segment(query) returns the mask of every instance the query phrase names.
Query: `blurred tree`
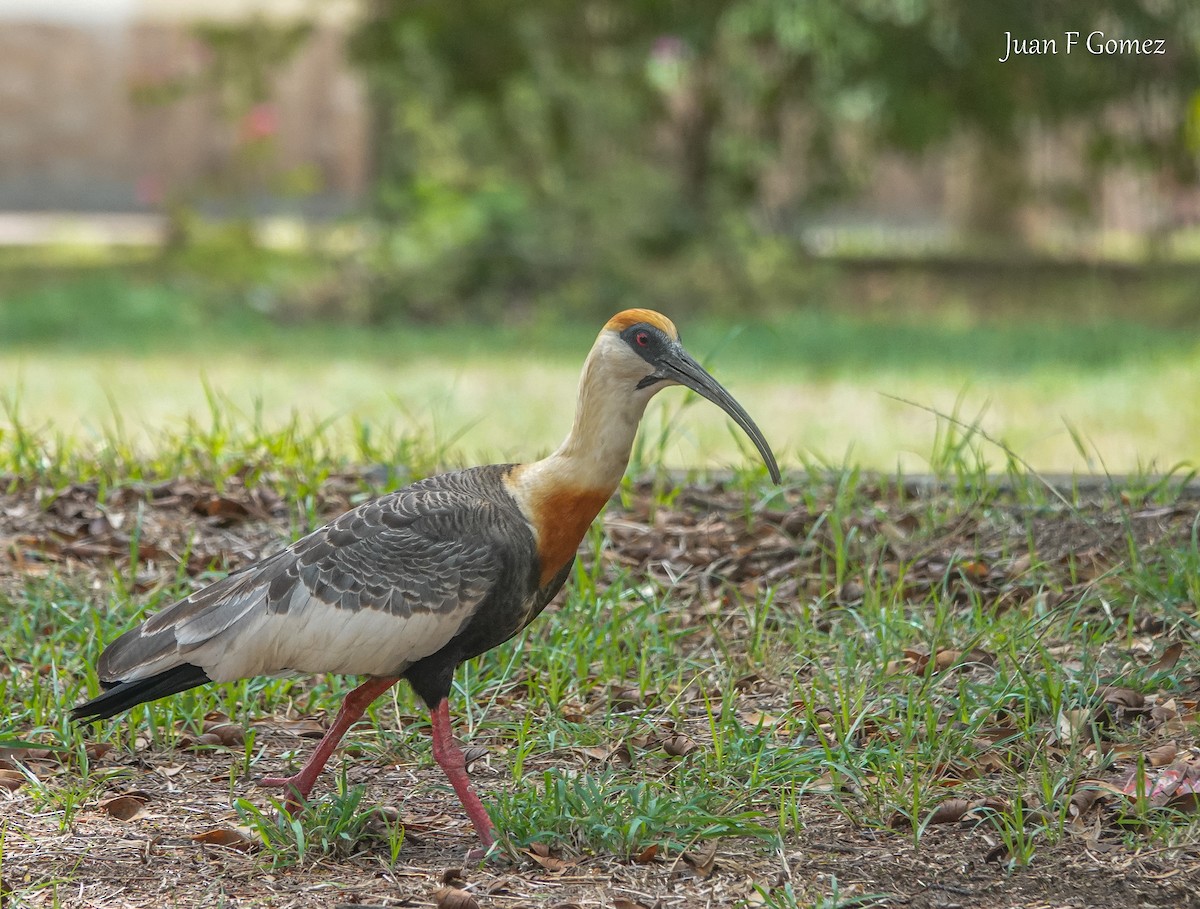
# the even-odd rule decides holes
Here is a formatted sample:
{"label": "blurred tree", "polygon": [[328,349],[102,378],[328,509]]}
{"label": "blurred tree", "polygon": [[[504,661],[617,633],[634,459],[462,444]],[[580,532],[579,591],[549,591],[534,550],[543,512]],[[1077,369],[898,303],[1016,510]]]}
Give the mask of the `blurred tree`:
{"label": "blurred tree", "polygon": [[313,31],[309,22],[280,23],[256,15],[242,22],[198,22],[189,27],[192,35],[204,52],[205,63],[199,70],[132,87],[134,100],[143,104],[168,104],[194,94],[208,94],[230,132],[229,157],[197,185],[170,187],[164,197],[167,219],[167,250],[188,246],[196,219],[194,208],[200,197],[225,199],[240,216],[230,223],[231,240],[252,247],[255,243],[250,207],[254,194],[271,192],[282,195],[302,195],[315,189],[316,176],[309,167],[277,175],[273,163],[279,115],[272,99],[276,74],[296,56]]}
{"label": "blurred tree", "polygon": [[[745,43],[764,45],[781,59],[762,95],[803,97],[813,120],[811,158],[839,185],[845,185],[834,149],[849,125],[875,149],[919,152],[954,139],[967,139],[975,148],[974,196],[967,226],[977,232],[1012,239],[1016,234],[1013,217],[1024,191],[1021,151],[1032,125],[1083,124],[1089,139],[1087,177],[1095,167],[1120,160],[1171,166],[1179,177],[1195,180],[1196,154],[1185,142],[1186,109],[1200,87],[1200,6],[1191,0],[1067,0],[1039,3],[1016,0],[976,3],[953,0],[820,0],[808,4],[792,0],[741,0],[730,4],[729,30]],[[1087,46],[1088,34],[1100,30],[1106,38],[1165,38],[1165,54],[1115,56],[1093,53]],[[1170,104],[1176,112],[1171,129],[1142,128],[1129,117],[1114,116],[1123,105],[1133,113],[1153,100]],[[1015,57],[1003,64],[1009,34],[1015,39],[1055,39],[1055,52],[1039,58]],[[1073,31],[1079,43],[1068,52],[1067,33]]]}
{"label": "blurred tree", "polygon": [[[1081,126],[1089,140],[1081,181],[1116,160],[1172,170],[1174,180],[1195,180],[1196,91],[1200,81],[1200,5],[1191,0],[1064,0],[1060,2],[929,0],[587,0],[473,1],[371,0],[352,41],[352,54],[366,76],[376,119],[374,208],[382,227],[371,270],[378,278],[378,315],[398,307],[414,315],[456,314],[469,299],[489,310],[548,295],[559,310],[607,309],[640,288],[675,296],[684,309],[697,291],[743,299],[781,258],[776,238],[812,211],[857,189],[879,151],[918,153],[955,143],[973,150],[966,228],[994,243],[1019,238],[1014,217],[1025,196],[1024,148],[1033,127]],[[1099,31],[1111,38],[1166,38],[1166,54],[1115,56],[1091,53],[1083,42],[1066,51],[1066,33]],[[1056,38],[1058,54],[1003,62],[1007,33],[1019,39]],[[669,259],[688,280],[658,287],[657,266]],[[1166,121],[1138,118],[1151,101],[1174,112]]]}

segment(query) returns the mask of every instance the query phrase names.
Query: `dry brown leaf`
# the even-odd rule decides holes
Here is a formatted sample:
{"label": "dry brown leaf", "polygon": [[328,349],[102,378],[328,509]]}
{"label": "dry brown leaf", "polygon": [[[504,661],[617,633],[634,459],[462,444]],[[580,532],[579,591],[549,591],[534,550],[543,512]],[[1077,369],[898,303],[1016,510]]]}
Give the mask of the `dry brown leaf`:
{"label": "dry brown leaf", "polygon": [[648,692],[644,695],[636,686],[620,685],[612,685],[609,690],[609,700],[613,707],[620,709],[635,709],[645,707],[651,700],[654,693]]}
{"label": "dry brown leaf", "polygon": [[1081,822],[1083,818],[1104,795],[1100,789],[1092,787],[1086,788],[1076,788],[1068,803],[1067,810],[1072,821],[1077,823]]}
{"label": "dry brown leaf", "polygon": [[980,774],[1000,773],[1008,770],[1010,765],[999,752],[992,750],[987,750],[979,753],[976,757],[974,763]]}
{"label": "dry brown leaf", "polygon": [[586,747],[579,747],[572,749],[575,752],[595,761],[606,762],[610,753],[610,749],[598,747],[588,746]]}
{"label": "dry brown leaf", "polygon": [[755,710],[738,711],[739,717],[747,727],[752,728],[773,729],[787,721],[787,717]]}
{"label": "dry brown leaf", "polygon": [[663,741],[663,747],[666,753],[673,757],[685,757],[689,754],[699,749],[700,745],[686,735],[680,734],[676,734],[668,737]]}
{"label": "dry brown leaf", "polygon": [[574,701],[569,701],[559,705],[559,712],[561,716],[565,721],[573,723],[582,723],[586,722],[587,710],[584,706]]}
{"label": "dry brown leaf", "polygon": [[6,789],[10,791],[14,791],[28,781],[24,773],[14,769],[0,769],[0,789]]}
{"label": "dry brown leaf", "polygon": [[204,733],[197,736],[185,735],[181,736],[176,746],[181,749],[192,750],[200,750],[222,745],[221,740],[219,736],[211,733]]}
{"label": "dry brown leaf", "polygon": [[488,747],[483,745],[473,744],[462,749],[463,756],[466,768],[470,769],[473,764],[479,760],[487,756],[491,752]]}
{"label": "dry brown leaf", "polygon": [[900,662],[902,668],[906,668],[914,674],[918,675],[924,672],[930,661],[932,655],[924,651],[910,648],[902,650],[903,658]]}
{"label": "dry brown leaf", "polygon": [[125,794],[103,799],[98,803],[98,807],[111,816],[122,821],[130,821],[145,813],[145,798],[138,796]]}
{"label": "dry brown leaf", "polygon": [[1162,735],[1179,736],[1190,736],[1189,728],[1190,724],[1194,724],[1198,718],[1193,704],[1189,706],[1187,702],[1182,699],[1171,698],[1163,702],[1155,704],[1150,711],[1150,724],[1152,728]]}
{"label": "dry brown leaf", "polygon": [[612,901],[612,909],[649,909],[651,908],[640,902],[624,898],[618,898]]}
{"label": "dry brown leaf", "polygon": [[1132,689],[1112,686],[1101,686],[1096,693],[1101,697],[1101,704],[1097,711],[1097,719],[1103,722],[1115,724],[1121,724],[1128,716],[1139,715],[1145,712],[1146,700],[1143,694]]}
{"label": "dry brown leaf", "polygon": [[803,787],[804,791],[811,793],[823,793],[848,792],[852,789],[840,773],[836,779],[831,771],[826,771]]}
{"label": "dry brown leaf", "polygon": [[219,846],[245,852],[253,850],[257,845],[256,841],[248,831],[240,827],[226,827],[222,828],[215,828],[192,836],[192,840],[203,844]]}
{"label": "dry brown leaf", "polygon": [[1091,739],[1090,731],[1092,716],[1092,711],[1085,709],[1065,709],[1059,714],[1056,729],[1059,741],[1065,744],[1086,738]]}
{"label": "dry brown leaf", "polygon": [[757,673],[750,673],[735,680],[733,684],[735,689],[739,691],[751,691],[769,682]]}
{"label": "dry brown leaf", "polygon": [[932,661],[936,672],[941,672],[970,664],[978,664],[993,666],[996,661],[993,655],[979,648],[974,648],[969,651],[965,651],[954,649],[940,649],[934,656]]}
{"label": "dry brown leaf", "polygon": [[1167,671],[1173,668],[1180,658],[1184,646],[1182,642],[1175,642],[1168,646],[1154,663],[1146,668],[1151,672],[1158,672]]}
{"label": "dry brown leaf", "polygon": [[532,843],[525,853],[535,862],[547,870],[553,872],[562,872],[576,863],[552,855],[549,847],[541,843]]}
{"label": "dry brown leaf", "polygon": [[613,766],[628,768],[633,766],[633,754],[627,743],[622,743],[615,748],[611,750],[606,759],[607,763]]}
{"label": "dry brown leaf", "polygon": [[1169,765],[1174,761],[1178,753],[1178,748],[1175,742],[1168,742],[1145,752],[1145,758],[1151,767],[1160,767]]}
{"label": "dry brown leaf", "polygon": [[[958,797],[947,799],[934,808],[927,816],[924,822],[926,826],[936,824],[955,823],[966,819],[982,809],[999,812],[1007,811],[1009,807],[1007,800],[996,796],[987,796],[981,798],[971,799]],[[901,829],[910,825],[909,818],[897,811],[888,824],[895,829]]]}
{"label": "dry brown leaf", "polygon": [[256,726],[261,725],[267,728],[273,728],[299,737],[320,739],[324,737],[326,730],[325,726],[318,720],[312,717],[300,717],[302,718],[276,720],[263,724],[255,724]]}
{"label": "dry brown leaf", "polygon": [[991,569],[989,565],[981,560],[966,560],[958,563],[957,567],[965,576],[974,581],[983,581],[989,576]]}
{"label": "dry brown leaf", "polygon": [[479,904],[475,897],[468,891],[451,887],[442,887],[434,892],[433,896],[437,909],[479,909]]}
{"label": "dry brown leaf", "polygon": [[203,736],[215,736],[218,743],[226,747],[240,747],[244,745],[245,735],[243,728],[238,724],[226,721],[209,724],[207,722],[202,729]]}
{"label": "dry brown leaf", "polygon": [[88,743],[85,748],[86,755],[89,761],[94,761],[102,758],[115,748],[112,743],[102,742],[95,743]]}
{"label": "dry brown leaf", "polygon": [[220,494],[214,494],[197,500],[193,506],[193,510],[199,514],[211,517],[216,517],[226,520],[238,519],[246,517],[250,514],[250,509],[242,502]]}
{"label": "dry brown leaf", "polygon": [[642,851],[633,857],[634,862],[641,864],[648,864],[653,862],[659,850],[659,844],[651,844],[643,849]]}
{"label": "dry brown leaf", "polygon": [[963,819],[971,807],[971,800],[964,798],[951,798],[939,804],[929,815],[926,820],[927,825],[959,822]]}
{"label": "dry brown leaf", "polygon": [[682,857],[683,861],[687,863],[698,877],[705,879],[711,876],[715,868],[715,861],[717,853],[717,841],[713,840],[695,852],[685,852]]}

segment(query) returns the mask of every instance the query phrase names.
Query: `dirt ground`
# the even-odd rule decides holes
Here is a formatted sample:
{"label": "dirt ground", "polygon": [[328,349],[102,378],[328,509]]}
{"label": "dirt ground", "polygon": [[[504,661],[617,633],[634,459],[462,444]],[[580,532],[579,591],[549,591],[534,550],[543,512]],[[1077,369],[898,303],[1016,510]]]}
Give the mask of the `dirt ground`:
{"label": "dirt ground", "polygon": [[[65,832],[55,811],[36,808],[26,788],[0,789],[0,907],[346,907],[612,907],[616,909],[724,906],[901,906],[925,909],[964,907],[1200,907],[1200,845],[1131,849],[1103,830],[1109,819],[1100,815],[1055,845],[1041,845],[1031,866],[1013,867],[993,828],[968,822],[928,827],[916,845],[910,832],[859,825],[829,797],[814,792],[802,802],[803,833],[772,855],[761,842],[722,839],[712,854],[621,862],[605,856],[517,855],[478,865],[463,862],[474,836],[427,753],[394,752],[382,760],[348,762],[348,782],[367,786],[364,803],[390,807],[407,831],[398,860],[393,865],[385,835],[365,839],[346,857],[322,857],[298,867],[270,868],[261,854],[230,834],[238,819],[230,807],[229,752],[219,750],[147,751],[96,755],[101,767],[135,769],[137,803],[126,821],[95,803],[82,805]],[[202,484],[183,481],[117,491],[100,510],[92,486],[61,491],[49,505],[46,491],[21,486],[0,498],[0,586],[14,591],[27,575],[49,569],[102,576],[97,567],[129,556],[119,517],[144,505],[141,550],[149,586],[185,551],[194,572],[214,562],[231,569],[278,547],[286,511],[265,487],[218,492]],[[1047,521],[1044,556],[1055,534],[1064,548],[1116,559],[1127,538],[1128,521],[1074,527]],[[655,555],[622,529],[648,515],[612,506],[607,515],[616,559],[642,566]],[[256,744],[272,754],[311,745],[312,731],[272,718],[256,725]],[[1197,517],[1195,503],[1145,511],[1146,539],[1186,533]],[[699,509],[736,527],[741,498],[710,490],[683,497],[676,509]],[[483,794],[512,782],[501,760],[485,755],[471,766],[476,785]],[[322,512],[339,512],[361,488],[358,477],[335,477],[326,485]],[[1006,532],[1029,533],[993,517],[968,529],[975,543]],[[551,752],[529,763],[530,776],[576,758]],[[780,558],[754,546],[735,549],[751,571],[764,570],[754,559]],[[946,535],[969,532],[962,521]],[[738,566],[724,566],[735,579]]]}

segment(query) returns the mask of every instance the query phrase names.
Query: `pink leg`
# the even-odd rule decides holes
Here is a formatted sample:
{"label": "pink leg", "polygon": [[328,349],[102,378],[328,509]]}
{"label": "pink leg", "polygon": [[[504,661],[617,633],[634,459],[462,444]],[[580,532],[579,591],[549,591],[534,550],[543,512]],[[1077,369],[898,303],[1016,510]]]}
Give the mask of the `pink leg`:
{"label": "pink leg", "polygon": [[344,734],[363,714],[368,706],[381,694],[397,682],[399,677],[370,678],[347,695],[333,723],[301,770],[289,777],[271,777],[260,779],[259,785],[267,787],[284,787],[288,790],[284,805],[293,813],[299,810],[315,784],[316,780]]}
{"label": "pink leg", "polygon": [[465,768],[465,760],[461,750],[454,739],[449,716],[448,701],[444,699],[431,712],[433,756],[446,775],[457,794],[485,848],[490,848],[494,842],[493,825],[481,802],[471,787]]}

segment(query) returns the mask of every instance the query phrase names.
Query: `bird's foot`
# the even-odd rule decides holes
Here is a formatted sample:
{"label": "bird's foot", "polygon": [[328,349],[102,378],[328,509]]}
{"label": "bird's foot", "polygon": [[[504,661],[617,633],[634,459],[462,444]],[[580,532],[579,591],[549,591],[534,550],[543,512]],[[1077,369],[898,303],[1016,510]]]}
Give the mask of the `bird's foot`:
{"label": "bird's foot", "polygon": [[285,788],[285,795],[281,802],[282,807],[289,813],[294,815],[302,811],[306,804],[307,795],[311,790],[313,783],[305,778],[303,773],[298,773],[288,777],[266,777],[259,779],[258,785],[265,788]]}

